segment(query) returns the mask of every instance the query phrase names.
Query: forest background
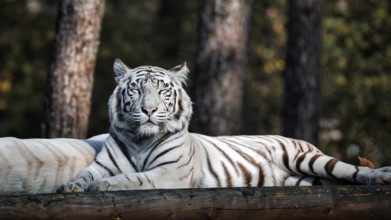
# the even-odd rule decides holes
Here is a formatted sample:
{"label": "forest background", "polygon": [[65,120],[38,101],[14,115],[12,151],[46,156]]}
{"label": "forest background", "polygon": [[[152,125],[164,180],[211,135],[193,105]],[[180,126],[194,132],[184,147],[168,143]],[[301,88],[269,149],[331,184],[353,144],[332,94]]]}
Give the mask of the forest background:
{"label": "forest background", "polygon": [[[321,102],[319,126],[319,148],[336,157],[357,164],[357,155],[366,156],[378,165],[391,164],[391,97],[391,27],[391,2],[386,0],[355,1],[351,0],[323,0],[323,13],[321,34],[322,38],[320,70],[320,80]],[[157,0],[141,1],[114,0],[106,2],[105,13],[102,26],[101,39],[95,70],[95,76],[89,127],[89,136],[107,132],[109,126],[107,110],[107,100],[115,85],[112,68],[114,58],[119,58],[132,67],[143,65],[153,65],[169,68],[186,61],[192,72],[196,50],[197,12],[199,1],[161,1]],[[42,126],[44,102],[47,76],[53,51],[58,1],[40,0],[1,0],[0,5],[0,137],[11,136],[22,138],[36,138],[42,136]],[[242,118],[243,122],[241,134],[283,134],[282,106],[284,89],[282,73],[285,67],[287,10],[286,0],[253,0],[250,21],[248,48],[248,58],[245,77]],[[192,87],[192,74],[190,74],[188,88]]]}

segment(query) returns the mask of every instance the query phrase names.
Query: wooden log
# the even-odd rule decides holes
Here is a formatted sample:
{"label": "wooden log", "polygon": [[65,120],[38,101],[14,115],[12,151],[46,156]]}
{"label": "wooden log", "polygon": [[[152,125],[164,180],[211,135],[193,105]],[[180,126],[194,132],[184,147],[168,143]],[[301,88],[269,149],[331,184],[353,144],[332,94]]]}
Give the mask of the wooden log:
{"label": "wooden log", "polygon": [[391,186],[317,186],[315,187],[286,187],[242,188],[196,189],[190,189],[170,190],[172,189],[87,193],[63,194],[46,194],[0,197],[0,219],[69,219],[73,220],[82,219],[203,219],[315,219],[391,219]]}

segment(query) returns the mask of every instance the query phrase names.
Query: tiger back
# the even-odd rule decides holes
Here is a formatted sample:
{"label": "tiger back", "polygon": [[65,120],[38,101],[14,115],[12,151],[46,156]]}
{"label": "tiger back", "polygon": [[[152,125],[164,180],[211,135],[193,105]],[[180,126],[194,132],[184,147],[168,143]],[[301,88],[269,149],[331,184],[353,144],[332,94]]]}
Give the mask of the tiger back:
{"label": "tiger back", "polygon": [[101,149],[104,141],[108,135],[102,135],[86,140],[72,139],[68,138],[48,139],[20,139],[9,137],[0,138],[0,195],[23,194],[48,193],[53,193],[61,183],[72,180],[78,173],[92,162],[95,156]]}

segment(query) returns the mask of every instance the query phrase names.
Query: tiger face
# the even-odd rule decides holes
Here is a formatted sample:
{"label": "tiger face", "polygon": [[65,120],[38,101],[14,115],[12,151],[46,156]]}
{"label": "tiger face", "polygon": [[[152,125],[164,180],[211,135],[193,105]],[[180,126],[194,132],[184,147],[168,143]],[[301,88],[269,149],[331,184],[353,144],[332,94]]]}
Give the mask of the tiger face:
{"label": "tiger face", "polygon": [[157,67],[149,66],[141,66],[133,69],[129,68],[118,59],[114,62],[114,70],[116,77],[117,86],[112,95],[109,102],[110,116],[111,126],[123,132],[126,131],[140,137],[148,137],[162,133],[173,132],[187,128],[192,112],[191,102],[190,99],[182,87],[182,83],[186,80],[188,69],[185,63],[168,70]]}

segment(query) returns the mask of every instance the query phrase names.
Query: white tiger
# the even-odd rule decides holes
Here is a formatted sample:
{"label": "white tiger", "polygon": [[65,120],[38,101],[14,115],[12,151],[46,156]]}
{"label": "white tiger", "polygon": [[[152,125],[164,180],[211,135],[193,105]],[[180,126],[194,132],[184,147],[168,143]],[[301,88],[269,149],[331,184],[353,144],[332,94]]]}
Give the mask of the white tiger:
{"label": "white tiger", "polygon": [[58,188],[58,192],[95,191],[104,191],[167,188],[232,187],[261,186],[278,186],[307,185],[337,183],[341,181],[362,184],[391,184],[391,167],[373,169],[346,164],[322,153],[315,147],[303,141],[291,139],[279,136],[236,136],[212,137],[188,132],[188,126],[192,112],[192,104],[182,85],[186,80],[188,69],[185,63],[168,70],[157,67],[143,66],[131,69],[117,59],[114,64],[115,78],[118,84],[109,100],[110,124],[110,134],[102,150],[97,156],[92,164],[78,174],[74,180],[63,184]]}
{"label": "white tiger", "polygon": [[88,140],[68,139],[64,138],[52,139],[19,139],[10,137],[0,138],[0,195],[21,194],[50,193],[55,192],[59,185],[64,182],[73,179],[80,171],[88,166],[92,162],[95,157],[96,153],[100,151],[108,134],[94,137]]}

